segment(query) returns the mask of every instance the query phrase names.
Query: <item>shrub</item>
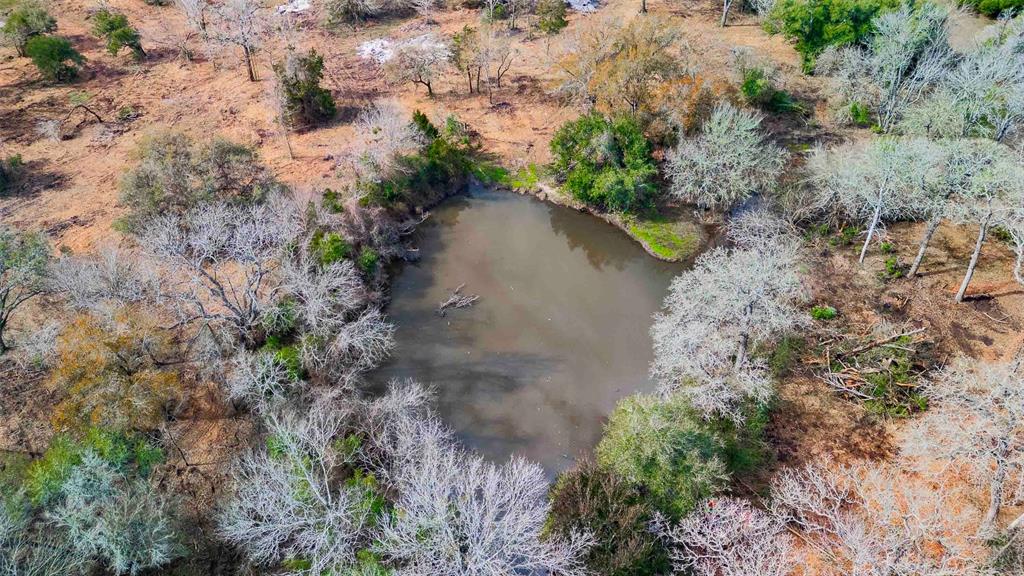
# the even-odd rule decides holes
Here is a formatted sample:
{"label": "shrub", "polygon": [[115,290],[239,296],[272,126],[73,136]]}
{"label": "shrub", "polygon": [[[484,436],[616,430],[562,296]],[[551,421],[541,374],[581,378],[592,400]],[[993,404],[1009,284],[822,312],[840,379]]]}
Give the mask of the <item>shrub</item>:
{"label": "shrub", "polygon": [[828,305],[817,305],[811,308],[810,314],[813,319],[823,321],[833,320],[838,314],[837,310],[833,307]]}
{"label": "shrub", "polygon": [[537,27],[543,32],[550,35],[557,34],[569,24],[566,19],[567,9],[565,0],[539,0],[536,5]]}
{"label": "shrub", "polygon": [[121,202],[129,208],[129,213],[118,224],[130,231],[138,231],[146,221],[158,215],[171,213],[180,214],[202,203],[220,201],[247,203],[262,201],[269,194],[282,188],[266,167],[262,165],[254,148],[217,138],[206,145],[198,145],[182,133],[165,132],[144,140],[139,149],[139,164],[124,175],[121,186]]}
{"label": "shrub", "polygon": [[320,124],[332,119],[336,113],[336,106],[329,90],[319,86],[323,76],[323,58],[313,48],[306,56],[291,56],[282,64],[278,64],[273,67],[281,85],[283,103],[286,120],[292,127],[302,127]]}
{"label": "shrub", "polygon": [[103,9],[93,15],[94,23],[93,32],[97,37],[104,38],[107,43],[107,51],[112,55],[116,55],[124,48],[129,48],[136,60],[142,60],[147,55],[141,45],[140,36],[136,29],[130,26],[126,16],[120,13],[113,12]]}
{"label": "shrub", "polygon": [[324,233],[322,230],[317,230],[313,235],[310,241],[310,250],[318,262],[324,267],[349,257],[352,252],[352,247],[339,233],[333,232]]}
{"label": "shrub", "polygon": [[56,21],[43,7],[30,2],[24,2],[8,14],[0,30],[4,43],[15,47],[19,56],[26,56],[26,43],[33,37],[50,33],[56,30],[57,26]]}
{"label": "shrub", "polygon": [[12,155],[5,158],[0,158],[0,197],[12,192],[23,175],[24,169],[24,163],[20,155]]}
{"label": "shrub", "polygon": [[1024,7],[1024,0],[963,0],[959,3],[972,7],[980,13],[990,17],[995,17],[1007,11],[1018,11]]}
{"label": "shrub", "polygon": [[647,528],[658,512],[641,488],[625,480],[614,473],[599,467],[589,460],[583,460],[572,469],[560,475],[551,493],[551,506],[546,529],[551,533],[567,539],[573,532],[591,533],[594,542],[587,552],[584,562],[591,573],[609,576],[644,576],[668,573],[670,566],[668,553],[660,539]]}
{"label": "shrub", "polygon": [[130,470],[134,476],[146,477],[155,465],[163,460],[163,452],[140,436],[120,433],[96,427],[88,428],[78,439],[67,435],[56,436],[41,457],[31,463],[26,472],[24,488],[31,502],[37,505],[47,505],[59,497],[67,480],[75,467],[79,465],[85,452],[91,452],[115,468],[126,472]]}
{"label": "shrub", "polygon": [[609,419],[602,438],[596,449],[597,462],[602,467],[647,490],[656,506],[671,517],[680,518],[688,512],[702,499],[714,493],[723,486],[727,477],[725,444],[691,408],[681,395],[673,395],[665,399],[646,395],[634,395],[619,402]]}
{"label": "shrub", "polygon": [[50,263],[51,249],[45,235],[41,233],[21,232],[0,227],[0,354],[6,352],[10,346],[5,338],[12,316],[16,310],[33,297],[46,291]]}
{"label": "shrub", "polygon": [[80,430],[91,425],[100,425],[119,431],[152,429],[162,421],[165,407],[181,393],[178,374],[162,365],[175,356],[171,335],[140,314],[126,309],[116,313],[109,323],[100,321],[88,315],[82,315],[64,329],[57,341],[57,362],[50,379],[50,384],[64,392],[65,397],[55,409],[53,420],[56,427],[62,430]]}
{"label": "shrub", "polygon": [[813,70],[817,56],[827,47],[858,44],[863,43],[874,30],[872,20],[879,14],[899,7],[900,0],[779,0],[770,13],[767,23],[770,31],[779,31],[795,43],[795,48],[801,55],[804,71],[809,73]]}
{"label": "shrub", "polygon": [[635,211],[650,205],[655,188],[653,180],[657,170],[651,157],[650,146],[636,120],[626,117],[610,120],[597,113],[592,113],[575,120],[568,122],[558,129],[551,142],[551,149],[554,156],[553,169],[563,182],[564,188],[576,199],[604,210],[623,212]]}
{"label": "shrub", "polygon": [[379,253],[371,247],[363,247],[358,259],[358,266],[365,274],[370,275],[376,270],[380,259]]}
{"label": "shrub", "polygon": [[45,79],[52,82],[69,82],[76,78],[80,67],[84,62],[84,57],[73,48],[68,40],[59,37],[38,35],[30,38],[25,45],[25,53],[33,62]]}
{"label": "shrub", "polygon": [[758,66],[741,67],[741,78],[740,91],[747,103],[770,111],[779,112],[798,111],[800,107],[787,92],[777,89],[771,76],[765,68]]}

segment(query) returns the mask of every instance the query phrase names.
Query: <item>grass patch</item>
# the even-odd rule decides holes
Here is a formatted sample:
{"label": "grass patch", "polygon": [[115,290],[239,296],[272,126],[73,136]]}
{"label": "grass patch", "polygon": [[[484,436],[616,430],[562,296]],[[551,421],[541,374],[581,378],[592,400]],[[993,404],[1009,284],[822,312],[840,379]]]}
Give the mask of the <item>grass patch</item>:
{"label": "grass patch", "polygon": [[660,217],[655,219],[629,219],[628,226],[629,232],[641,241],[653,252],[660,257],[669,260],[684,260],[694,255],[699,246],[699,232],[693,224],[685,222],[673,221]]}

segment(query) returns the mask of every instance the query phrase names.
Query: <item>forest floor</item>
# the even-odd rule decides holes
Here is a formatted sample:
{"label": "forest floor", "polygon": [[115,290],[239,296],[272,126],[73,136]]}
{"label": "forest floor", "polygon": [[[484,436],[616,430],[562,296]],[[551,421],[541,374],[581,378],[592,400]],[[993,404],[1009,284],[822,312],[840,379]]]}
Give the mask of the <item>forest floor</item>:
{"label": "forest floor", "polygon": [[[276,119],[270,64],[281,55],[283,40],[275,37],[256,57],[262,81],[248,82],[236,52],[197,57],[192,63],[179,60],[174,44],[185,26],[175,7],[154,7],[137,0],[108,0],[109,7],[122,11],[139,30],[150,57],[139,65],[109,54],[89,32],[91,0],[56,0],[51,11],[59,20],[59,32],[88,58],[87,72],[79,82],[59,87],[43,83],[28,60],[0,50],[0,155],[21,154],[34,177],[24,193],[0,199],[0,224],[45,231],[56,245],[83,253],[117,237],[110,226],[126,209],[118,203],[120,177],[132,164],[141,139],[169,128],[203,139],[217,135],[254,146],[276,175],[302,195],[340,184],[335,168],[351,137],[354,112],[376,98],[395,97],[408,109],[455,113],[477,133],[484,152],[514,168],[549,161],[548,142],[558,126],[579,113],[553,95],[557,80],[556,62],[564,41],[578,29],[633,18],[640,0],[610,0],[593,15],[571,14],[569,28],[552,39],[518,32],[513,43],[518,52],[502,87],[491,94],[467,94],[462,77],[450,72],[435,84],[432,99],[422,87],[387,85],[374,65],[358,56],[357,47],[366,40],[408,38],[430,31],[448,35],[479,20],[478,10],[439,11],[434,17],[396,20],[329,32],[314,15],[296,16],[293,40],[301,51],[313,47],[324,56],[325,82],[342,110],[336,123],[289,137],[293,158],[289,155]],[[856,246],[837,248],[817,243],[808,264],[814,302],[835,306],[840,313],[833,325],[847,334],[865,334],[882,321],[922,327],[935,346],[936,366],[960,354],[989,359],[1009,359],[1022,344],[1024,293],[1011,277],[1012,253],[995,238],[986,245],[968,303],[955,305],[952,297],[968,260],[976,231],[973,227],[943,226],[933,241],[920,277],[880,281],[885,258],[874,245],[865,266],[856,265]],[[777,465],[794,464],[826,454],[840,460],[892,457],[904,420],[871,415],[859,403],[841,397],[814,376],[815,347],[809,345],[781,386],[780,402],[769,430]],[[765,126],[784,144],[797,151],[802,145],[849,136],[828,127],[819,80],[801,74],[797,52],[780,36],[768,36],[749,15],[736,14],[724,30],[717,25],[720,3],[707,0],[650,0],[648,11],[676,19],[705,74],[729,78],[732,48],[744,45],[779,68],[786,88],[814,112],[805,118],[769,118]],[[244,445],[247,429],[217,392],[197,383],[192,390],[189,409],[169,427],[179,453],[171,475],[205,478],[208,486],[224,460]],[[0,407],[0,449],[39,451],[45,443],[48,395],[37,393],[43,382],[19,378],[15,367],[0,370],[5,400]],[[912,260],[920,225],[894,226],[887,233],[903,263]],[[70,137],[57,142],[38,133],[40,121],[64,119]],[[72,107],[82,101],[104,119],[100,124]]]}

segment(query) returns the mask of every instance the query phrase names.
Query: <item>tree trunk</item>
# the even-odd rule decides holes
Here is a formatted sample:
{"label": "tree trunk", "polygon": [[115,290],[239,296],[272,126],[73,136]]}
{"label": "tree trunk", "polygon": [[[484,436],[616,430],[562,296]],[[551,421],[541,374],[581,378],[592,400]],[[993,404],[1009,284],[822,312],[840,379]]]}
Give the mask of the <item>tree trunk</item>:
{"label": "tree trunk", "polygon": [[720,22],[720,27],[726,27],[728,13],[731,7],[732,0],[723,0],[723,9]]}
{"label": "tree trunk", "polygon": [[468,83],[469,91],[470,94],[473,94],[474,91],[473,86],[473,81],[472,70],[469,68],[467,68]]}
{"label": "tree trunk", "polygon": [[880,218],[881,208],[881,201],[876,206],[871,223],[868,230],[867,237],[863,245],[859,258],[859,263],[863,264],[867,250]]}
{"label": "tree trunk", "polygon": [[981,223],[974,251],[971,258],[968,269],[955,298],[956,303],[962,302],[974,272],[985,240],[992,215],[991,208]]}
{"label": "tree trunk", "polygon": [[642,0],[642,3],[640,13],[647,13],[647,7],[646,0]]}
{"label": "tree trunk", "polygon": [[425,81],[427,82],[424,82],[428,90],[428,96],[432,97],[433,95],[431,82],[429,81]]}
{"label": "tree trunk", "polygon": [[1003,494],[1003,487],[1007,472],[1007,462],[1010,446],[1009,439],[1004,437],[999,440],[999,447],[997,453],[997,468],[990,484],[990,497],[989,506],[981,523],[979,534],[983,536],[989,536],[995,533],[995,522],[1002,504]]}
{"label": "tree trunk", "polygon": [[918,252],[912,265],[908,272],[908,276],[912,276],[916,275],[923,260],[929,243],[941,221],[941,217],[934,217],[929,223],[923,236],[920,243]]}
{"label": "tree trunk", "polygon": [[752,313],[753,305],[751,302],[744,309],[744,320],[738,348],[734,364],[734,370],[738,371],[745,364],[749,342],[749,331],[747,327],[749,318]]}
{"label": "tree trunk", "polygon": [[248,46],[242,46],[243,54],[248,73],[248,77],[251,82],[255,82],[257,79],[251,51]]}

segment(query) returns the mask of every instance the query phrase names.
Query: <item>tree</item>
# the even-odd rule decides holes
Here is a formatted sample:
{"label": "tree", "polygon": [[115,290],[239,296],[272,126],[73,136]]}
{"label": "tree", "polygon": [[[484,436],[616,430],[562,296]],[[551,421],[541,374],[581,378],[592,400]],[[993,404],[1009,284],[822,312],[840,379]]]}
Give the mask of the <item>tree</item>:
{"label": "tree", "polygon": [[648,395],[634,395],[620,401],[609,418],[604,434],[595,451],[598,464],[629,482],[645,488],[657,509],[674,518],[681,518],[691,511],[700,501],[722,488],[728,477],[724,456],[725,447],[721,439],[711,432],[694,412],[684,396],[670,395],[664,398]]}
{"label": "tree", "polygon": [[154,325],[153,320],[129,309],[123,309],[107,322],[87,315],[81,315],[63,330],[57,340],[55,367],[50,376],[50,385],[62,391],[64,398],[55,409],[53,418],[56,429],[79,431],[88,426],[99,426],[118,431],[155,429],[163,420],[164,411],[181,393],[178,374],[165,366],[175,359],[175,348],[171,335]]}
{"label": "tree", "polygon": [[33,62],[45,79],[54,82],[69,82],[77,76],[80,67],[84,62],[84,57],[73,48],[68,40],[54,36],[36,35],[28,39],[25,45],[25,53]]}
{"label": "tree", "polygon": [[306,56],[299,56],[289,53],[284,62],[273,66],[281,86],[285,120],[292,125],[300,127],[320,124],[333,118],[336,112],[336,106],[330,91],[320,86],[323,75],[323,58],[312,48]]}
{"label": "tree", "polygon": [[362,112],[357,119],[352,152],[348,155],[351,159],[357,179],[372,182],[381,182],[389,179],[396,173],[406,169],[401,163],[402,157],[418,149],[422,142],[420,134],[408,119],[407,112],[394,100],[381,100],[374,103]]}
{"label": "tree", "polygon": [[166,498],[160,495],[144,480],[127,478],[93,451],[87,451],[62,487],[63,502],[50,512],[55,524],[64,528],[78,555],[84,558],[97,557],[102,559],[115,575],[137,574],[145,570],[165,565],[183,554],[177,533],[172,524],[172,506]]}
{"label": "tree", "polygon": [[210,38],[223,45],[234,45],[241,49],[249,80],[255,82],[259,77],[254,58],[255,54],[261,46],[264,23],[257,13],[260,8],[259,3],[252,0],[229,0],[214,6],[213,11],[215,18],[210,29]]}
{"label": "tree", "polygon": [[415,460],[400,469],[396,479],[398,494],[395,504],[396,513],[382,519],[377,550],[411,574],[475,574],[493,576],[523,572],[542,572],[576,576],[584,573],[580,557],[589,542],[586,537],[575,533],[568,539],[542,536],[548,509],[546,480],[540,467],[516,457],[502,467],[487,463],[482,459],[441,443],[429,443],[422,446]]}
{"label": "tree", "polygon": [[780,519],[753,506],[741,499],[727,497],[707,499],[692,513],[675,526],[661,525],[662,536],[670,542],[675,569],[681,573],[691,573],[697,576],[786,576],[798,564],[793,539]]}
{"label": "tree", "polygon": [[479,87],[482,67],[480,51],[481,47],[479,33],[476,28],[465,25],[462,30],[453,35],[449,57],[450,63],[459,71],[467,75],[469,94],[474,93],[474,72],[475,74],[475,87]]}
{"label": "tree", "polygon": [[550,35],[556,34],[566,27],[569,23],[566,19],[567,9],[565,0],[538,0],[536,8],[537,18],[538,16],[537,27],[544,33]]}
{"label": "tree", "polygon": [[127,47],[132,51],[133,57],[137,60],[145,59],[146,53],[142,47],[139,34],[134,28],[130,26],[125,15],[103,9],[93,15],[94,23],[93,32],[96,36],[106,39],[108,52],[112,55],[116,55],[123,48]]}
{"label": "tree", "polygon": [[392,82],[420,84],[426,87],[429,95],[433,95],[432,84],[444,63],[449,59],[450,53],[448,45],[432,34],[426,34],[395,44],[391,57],[384,63],[384,72]]}
{"label": "tree", "polygon": [[738,422],[744,420],[747,404],[763,405],[773,396],[773,387],[763,361],[750,356],[750,348],[769,342],[806,320],[798,305],[805,297],[798,268],[798,245],[792,238],[777,233],[775,224],[761,226],[768,217],[765,213],[755,213],[731,230],[738,245],[733,249],[717,248],[700,255],[692,269],[676,277],[670,286],[663,312],[657,314],[651,330],[655,355],[650,371],[665,392],[678,390],[706,417],[722,416]]}
{"label": "tree", "polygon": [[952,494],[913,481],[897,472],[887,471],[876,465],[865,465],[832,469],[824,463],[781,470],[773,480],[771,492],[772,512],[800,533],[810,549],[821,553],[815,561],[826,563],[827,570],[845,574],[917,574],[972,573],[981,567],[976,560],[984,555],[976,540],[963,537],[964,525],[969,519],[958,513],[960,501]]}
{"label": "tree", "polygon": [[665,20],[651,16],[632,18],[626,26],[611,24],[580,31],[578,37],[571,42],[559,64],[564,80],[560,90],[587,109],[593,107],[612,115],[625,112],[633,115],[655,113],[658,108],[657,97],[666,85],[678,79],[689,71],[680,63],[680,31]]}
{"label": "tree", "polygon": [[958,212],[958,207],[968,198],[974,179],[997,157],[1004,152],[996,145],[988,145],[981,141],[963,140],[951,140],[940,145],[935,145],[941,155],[940,165],[937,171],[930,170],[926,175],[919,195],[916,200],[921,215],[927,222],[915,259],[908,272],[909,277],[917,273],[924,258],[930,240],[942,221]]}
{"label": "tree", "polygon": [[655,189],[653,178],[657,171],[651,156],[650,146],[638,123],[628,116],[610,120],[595,112],[564,124],[557,130],[550,143],[551,150],[554,157],[553,167],[565,189],[577,199],[604,210],[619,212],[635,211],[650,203]]}
{"label": "tree", "polygon": [[50,260],[50,247],[45,236],[40,233],[20,232],[0,227],[0,354],[6,352],[10,347],[4,336],[14,312],[29,300],[45,291],[46,287],[47,268]]}
{"label": "tree", "polygon": [[1004,152],[993,157],[991,162],[976,173],[972,175],[964,202],[958,204],[952,219],[960,223],[973,222],[978,223],[979,231],[967,270],[955,297],[956,302],[963,301],[980,257],[981,251],[991,226],[996,223],[1005,222],[1009,216],[1019,215],[1019,208],[1024,200],[1024,165]]}
{"label": "tree", "polygon": [[668,174],[672,181],[671,194],[693,202],[705,209],[729,210],[757,191],[773,186],[781,172],[786,158],[785,153],[775,145],[766,142],[760,128],[761,117],[757,114],[739,110],[728,104],[720,104],[703,126],[701,134],[695,138],[683,140],[667,157]]}
{"label": "tree", "polygon": [[930,404],[929,411],[917,420],[904,448],[905,454],[925,465],[937,461],[945,465],[962,466],[973,482],[987,486],[989,502],[979,529],[984,537],[993,535],[997,517],[1008,494],[1022,496],[1020,482],[1024,477],[1024,392],[1019,384],[1024,373],[1021,369],[1022,358],[1019,356],[1010,362],[992,363],[961,358],[928,381],[924,390]]}
{"label": "tree", "polygon": [[71,308],[81,311],[90,311],[102,316],[125,306],[135,305],[154,298],[158,294],[163,281],[159,271],[149,266],[135,253],[128,252],[113,246],[101,246],[96,253],[84,256],[63,255],[52,263],[48,276],[49,286],[53,292],[64,297]]}
{"label": "tree", "polygon": [[879,138],[863,143],[853,143],[828,151],[818,150],[810,164],[817,195],[816,205],[823,211],[833,211],[838,207],[850,218],[867,221],[867,236],[860,252],[859,261],[863,262],[870,244],[880,224],[887,220],[914,219],[920,215],[923,205],[918,199],[927,186],[922,180],[938,172],[941,160],[941,150],[922,139]]}
{"label": "tree", "polygon": [[592,573],[610,576],[650,576],[667,573],[670,566],[667,550],[658,536],[648,528],[658,512],[651,498],[646,495],[642,487],[627,480],[612,471],[602,468],[586,458],[559,476],[551,492],[551,510],[548,517],[549,530],[556,535],[569,539],[574,532],[592,534],[593,544],[585,553],[584,562]]}
{"label": "tree", "polygon": [[863,44],[874,29],[874,20],[876,16],[899,7],[901,3],[897,0],[778,0],[768,16],[766,24],[769,30],[778,31],[795,42],[794,47],[801,56],[804,72],[814,71],[817,57],[829,46],[837,47]]}
{"label": "tree", "polygon": [[280,289],[273,281],[273,274],[283,253],[283,248],[298,235],[300,228],[299,214],[293,203],[276,197],[271,203],[248,206],[234,206],[223,203],[199,206],[181,215],[169,214],[151,220],[142,237],[142,244],[147,253],[170,271],[181,283],[168,285],[168,294],[183,323],[201,321],[218,329],[227,329],[231,336],[239,339],[249,347],[258,344],[260,323],[264,312],[271,304],[274,296]]}
{"label": "tree", "polygon": [[363,482],[345,473],[345,468],[354,463],[355,452],[342,436],[342,413],[324,407],[312,409],[305,417],[296,414],[270,415],[267,447],[242,457],[232,471],[234,492],[218,519],[218,531],[223,538],[239,547],[251,561],[259,565],[274,566],[289,561],[296,572],[313,575],[329,572],[342,572],[356,565],[356,553],[369,543],[369,531],[382,511],[382,502],[375,492],[372,475]]}
{"label": "tree", "polygon": [[30,1],[26,1],[18,4],[16,8],[9,13],[0,28],[0,34],[5,44],[15,47],[19,56],[27,56],[26,45],[29,39],[36,36],[52,33],[56,30],[57,26],[56,20],[42,6]]}
{"label": "tree", "polygon": [[849,107],[866,107],[872,110],[882,132],[888,133],[895,127],[906,111],[939,84],[948,72],[953,56],[948,40],[947,22],[948,10],[926,1],[918,6],[904,5],[894,11],[879,15],[872,22],[874,29],[864,48],[852,46],[829,51],[828,55],[822,54],[816,69],[817,73],[832,74],[835,78],[836,92]]}

